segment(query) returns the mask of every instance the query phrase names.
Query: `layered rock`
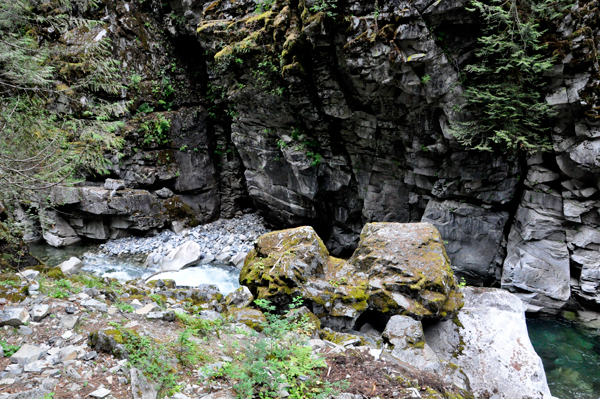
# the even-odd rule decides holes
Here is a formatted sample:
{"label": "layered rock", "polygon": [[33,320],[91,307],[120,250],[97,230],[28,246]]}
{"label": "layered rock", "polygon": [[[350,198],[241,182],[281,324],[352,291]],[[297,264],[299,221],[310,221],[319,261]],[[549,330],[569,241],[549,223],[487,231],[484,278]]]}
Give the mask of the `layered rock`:
{"label": "layered rock", "polygon": [[389,316],[397,314],[407,315],[418,319],[451,317],[462,305],[462,298],[459,292],[439,235],[433,226],[423,223],[415,224],[373,223],[365,225],[357,250],[348,262],[330,256],[322,241],[311,227],[307,227],[273,232],[260,237],[252,251],[248,255],[240,276],[240,283],[249,287],[257,299],[269,299],[280,306],[290,303],[293,297],[300,296],[306,301],[325,326],[345,330],[352,329],[359,316],[367,311]]}

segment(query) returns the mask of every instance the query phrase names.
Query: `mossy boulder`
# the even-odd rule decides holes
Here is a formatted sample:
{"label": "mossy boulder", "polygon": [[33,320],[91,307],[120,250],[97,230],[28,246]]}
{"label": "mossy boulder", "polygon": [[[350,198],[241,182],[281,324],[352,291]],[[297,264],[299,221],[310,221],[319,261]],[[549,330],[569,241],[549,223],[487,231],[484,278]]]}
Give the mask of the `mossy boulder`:
{"label": "mossy boulder", "polygon": [[[120,359],[128,358],[128,354],[125,348],[126,333],[125,335],[120,329],[111,329],[109,330],[104,330],[92,332],[89,335],[88,342],[90,347],[92,347],[95,351],[108,353]],[[130,334],[137,334],[134,330],[126,330]]]}
{"label": "mossy boulder", "polygon": [[351,328],[357,318],[367,307],[367,282],[366,275],[357,275],[354,267],[344,260],[330,256],[323,242],[311,227],[304,226],[297,228],[268,233],[258,239],[254,249],[249,252],[240,275],[240,284],[247,286],[256,299],[266,299],[283,309],[291,302],[293,297],[300,296],[325,325],[338,329]]}
{"label": "mossy boulder", "polygon": [[266,318],[262,312],[256,309],[248,308],[237,308],[233,307],[228,310],[227,315],[233,322],[238,323],[242,323],[253,329],[258,331],[262,331],[262,325],[266,322]]}
{"label": "mossy boulder", "polygon": [[428,223],[411,223],[407,224],[391,223],[368,223],[363,229],[358,247],[349,261],[359,271],[366,273],[369,277],[369,306],[385,313],[408,315],[416,319],[427,318],[448,318],[455,314],[462,306],[463,302],[439,233],[435,227]]}
{"label": "mossy boulder", "polygon": [[322,241],[311,227],[302,227],[269,233],[260,237],[248,255],[240,275],[240,284],[247,286],[256,299],[266,299],[283,309],[296,297],[300,296],[325,327],[341,330],[351,330],[360,315],[368,309],[391,315],[402,314],[419,320],[425,318],[450,318],[462,305],[462,300],[439,234],[433,226],[425,223],[411,224],[383,223],[371,223],[364,227],[358,248],[349,261],[330,256]]}

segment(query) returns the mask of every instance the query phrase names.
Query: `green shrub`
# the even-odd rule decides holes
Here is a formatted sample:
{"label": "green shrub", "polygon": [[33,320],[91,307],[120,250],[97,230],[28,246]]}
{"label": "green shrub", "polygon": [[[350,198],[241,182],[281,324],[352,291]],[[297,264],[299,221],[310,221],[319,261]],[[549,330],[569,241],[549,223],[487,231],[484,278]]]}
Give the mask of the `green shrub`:
{"label": "green shrub", "polygon": [[[242,354],[216,372],[213,376],[224,376],[231,380],[239,398],[278,398],[282,396],[282,390],[285,389],[293,399],[326,398],[334,393],[336,386],[330,383],[320,381],[317,371],[321,368],[327,367],[324,358],[314,355],[311,348],[307,343],[307,337],[304,332],[310,331],[313,327],[306,315],[299,320],[295,321],[291,318],[269,313],[263,327],[262,334],[256,342],[243,344],[242,349]],[[272,312],[276,309],[265,300],[256,300],[257,304],[267,311]],[[294,301],[291,307],[294,308],[300,305],[300,301]]]}

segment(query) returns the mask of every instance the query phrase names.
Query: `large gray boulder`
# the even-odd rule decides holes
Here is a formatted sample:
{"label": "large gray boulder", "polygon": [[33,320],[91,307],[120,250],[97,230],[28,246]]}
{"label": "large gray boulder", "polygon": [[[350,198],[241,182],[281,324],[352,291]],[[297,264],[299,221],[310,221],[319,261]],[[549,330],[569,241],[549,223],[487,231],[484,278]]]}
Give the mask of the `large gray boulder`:
{"label": "large gray boulder", "polygon": [[499,399],[527,398],[532,399],[550,399],[551,395],[548,387],[542,362],[532,346],[528,336],[525,318],[525,306],[518,297],[506,291],[498,289],[469,287],[462,290],[465,297],[465,305],[455,319],[441,322],[427,328],[425,332],[426,342],[441,359],[454,363],[465,373],[469,380],[471,388],[476,397],[488,397]]}
{"label": "large gray boulder", "polygon": [[0,311],[0,326],[9,325],[7,326],[17,327],[21,325],[25,324],[30,321],[30,316],[26,308],[19,307],[17,308],[6,308]]}
{"label": "large gray boulder", "polygon": [[72,274],[77,272],[81,270],[84,266],[84,265],[83,261],[82,261],[76,257],[72,257],[66,261],[62,262],[59,266],[62,272],[67,275],[68,274]]}
{"label": "large gray boulder", "polygon": [[478,206],[451,200],[442,201],[434,200],[429,201],[421,221],[430,223],[438,229],[442,238],[445,242],[445,248],[454,271],[458,278],[464,277],[468,284],[481,284],[500,280],[502,259],[501,246],[504,234],[503,230],[508,219],[508,212],[497,212]]}
{"label": "large gray boulder", "polygon": [[174,271],[179,270],[196,262],[201,258],[201,248],[199,244],[193,241],[189,241],[175,248],[159,261],[160,271]]}

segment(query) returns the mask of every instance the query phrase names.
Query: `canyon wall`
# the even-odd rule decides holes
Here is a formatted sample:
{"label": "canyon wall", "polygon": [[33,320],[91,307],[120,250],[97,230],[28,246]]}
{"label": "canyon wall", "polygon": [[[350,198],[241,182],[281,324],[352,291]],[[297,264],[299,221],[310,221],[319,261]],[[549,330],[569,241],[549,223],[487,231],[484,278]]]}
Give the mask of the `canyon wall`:
{"label": "canyon wall", "polygon": [[[556,58],[545,88],[546,101],[559,111],[551,127],[553,150],[544,154],[516,155],[471,151],[458,144],[448,130],[464,100],[462,81],[465,66],[472,61],[483,20],[465,9],[467,0],[424,1],[420,0],[338,1],[336,9],[321,9],[328,2],[309,0],[276,0],[261,10],[250,0],[187,0],[128,2],[121,0],[102,4],[95,15],[106,23],[93,33],[110,35],[128,87],[122,94],[131,111],[122,132],[127,146],[106,154],[113,163],[109,176],[89,176],[81,187],[57,190],[51,195],[57,211],[42,214],[39,234],[53,245],[66,245],[84,237],[101,240],[197,224],[256,208],[274,228],[310,225],[323,237],[332,255],[346,256],[356,247],[362,227],[369,222],[430,222],[439,229],[456,274],[474,285],[500,286],[518,294],[531,312],[556,313],[564,309],[600,308],[600,136],[599,13],[597,1],[579,0],[546,30],[544,40]],[[24,210],[17,209],[20,219],[27,220]]]}

